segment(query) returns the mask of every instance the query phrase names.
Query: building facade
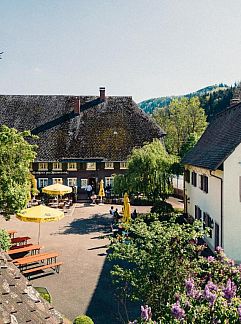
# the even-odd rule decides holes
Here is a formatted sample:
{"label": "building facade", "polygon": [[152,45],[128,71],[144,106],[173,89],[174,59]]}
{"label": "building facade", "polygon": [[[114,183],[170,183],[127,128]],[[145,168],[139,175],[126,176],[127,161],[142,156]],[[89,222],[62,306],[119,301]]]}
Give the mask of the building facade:
{"label": "building facade", "polygon": [[161,140],[165,134],[155,122],[138,107],[131,97],[119,96],[106,96],[104,88],[100,88],[99,96],[45,96],[19,95],[15,96],[0,95],[0,123],[18,129],[19,131],[30,130],[32,134],[37,136],[37,139],[29,139],[30,142],[37,145],[37,157],[31,167],[33,174],[37,180],[38,188],[57,182],[76,187],[79,193],[89,184],[93,185],[93,190],[98,190],[99,181],[103,179],[106,187],[112,184],[114,174],[123,174],[126,170],[126,161],[133,148],[141,147],[145,142],[151,142],[155,137]]}
{"label": "building facade", "polygon": [[202,220],[204,228],[209,226],[210,236],[205,238],[212,251],[218,246],[222,246],[226,254],[238,262],[241,262],[241,129],[240,125],[241,119],[241,103],[238,102],[216,116],[212,123],[208,127],[194,148],[184,157],[183,162],[185,165],[185,180],[184,184],[185,200],[185,212],[194,218]]}

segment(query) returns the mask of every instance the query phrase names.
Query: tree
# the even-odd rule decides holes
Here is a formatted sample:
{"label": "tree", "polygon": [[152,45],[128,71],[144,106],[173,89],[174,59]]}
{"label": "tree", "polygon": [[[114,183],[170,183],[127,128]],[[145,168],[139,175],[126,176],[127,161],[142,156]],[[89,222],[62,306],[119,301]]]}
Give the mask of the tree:
{"label": "tree", "polygon": [[26,131],[22,132],[19,132],[4,125],[0,126],[0,204],[0,209],[2,214],[7,218],[12,214],[13,214],[25,207],[29,197],[29,193],[31,186],[30,182],[29,167],[30,163],[34,160],[36,154],[35,151],[35,145],[30,144],[26,141],[26,137],[30,137],[30,133]]}
{"label": "tree", "polygon": [[185,287],[184,279],[198,271],[196,260],[200,246],[194,244],[195,240],[203,235],[199,222],[194,222],[194,224],[185,224],[181,225],[177,224],[174,221],[166,222],[153,221],[148,226],[144,221],[137,219],[129,229],[130,237],[128,244],[123,240],[114,241],[110,248],[112,252],[108,257],[115,262],[111,273],[120,298],[139,302],[150,306],[156,318],[160,318],[164,313],[169,313],[170,304],[175,302],[175,293],[184,291]]}
{"label": "tree", "polygon": [[167,134],[164,140],[168,152],[176,155],[180,156],[182,147],[187,143],[192,133],[198,138],[201,136],[205,129],[207,124],[206,120],[205,111],[201,108],[199,99],[197,97],[193,97],[189,99],[188,98],[174,99],[167,108],[157,109],[153,116],[157,123],[165,130]]}
{"label": "tree", "polygon": [[150,199],[155,200],[158,198],[165,198],[170,193],[172,188],[171,183],[171,166],[173,162],[173,158],[167,153],[162,143],[158,140],[153,140],[153,142],[145,145],[141,148],[134,149],[128,160],[128,171],[124,176],[120,176],[114,179],[114,191],[116,192],[123,193],[124,188],[129,194],[143,194]]}
{"label": "tree", "polygon": [[0,229],[0,252],[1,250],[5,251],[9,250],[11,245],[11,240],[9,235],[7,231],[2,229]]}

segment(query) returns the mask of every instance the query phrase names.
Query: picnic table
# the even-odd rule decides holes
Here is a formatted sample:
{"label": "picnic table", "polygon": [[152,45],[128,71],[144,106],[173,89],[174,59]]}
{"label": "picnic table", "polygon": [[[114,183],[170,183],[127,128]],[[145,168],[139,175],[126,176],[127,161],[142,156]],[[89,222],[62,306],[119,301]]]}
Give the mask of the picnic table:
{"label": "picnic table", "polygon": [[7,251],[8,256],[9,255],[12,255],[24,252],[31,252],[31,255],[35,255],[40,252],[40,249],[44,247],[40,245],[35,245],[31,244],[30,246],[21,247],[21,246],[17,249],[15,249]]}
{"label": "picnic table", "polygon": [[20,237],[12,238],[11,241],[12,244],[21,245],[23,245],[27,244],[27,241],[32,238],[26,236],[24,237]]}
{"label": "picnic table", "polygon": [[18,232],[15,230],[9,230],[7,231],[10,237],[10,238],[14,238],[14,235]]}
{"label": "picnic table", "polygon": [[48,252],[46,253],[41,253],[34,255],[24,257],[13,260],[13,263],[18,266],[22,267],[26,267],[31,264],[37,262],[47,260],[47,264],[49,264],[54,260],[56,263],[56,259],[59,254],[56,252]]}

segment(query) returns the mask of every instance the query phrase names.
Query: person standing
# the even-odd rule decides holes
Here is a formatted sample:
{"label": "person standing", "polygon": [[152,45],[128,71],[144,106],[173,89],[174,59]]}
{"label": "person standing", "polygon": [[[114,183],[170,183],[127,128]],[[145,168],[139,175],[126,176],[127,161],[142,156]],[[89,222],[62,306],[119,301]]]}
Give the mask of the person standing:
{"label": "person standing", "polygon": [[92,189],[93,189],[91,184],[88,184],[86,188],[87,193],[89,200],[92,194]]}

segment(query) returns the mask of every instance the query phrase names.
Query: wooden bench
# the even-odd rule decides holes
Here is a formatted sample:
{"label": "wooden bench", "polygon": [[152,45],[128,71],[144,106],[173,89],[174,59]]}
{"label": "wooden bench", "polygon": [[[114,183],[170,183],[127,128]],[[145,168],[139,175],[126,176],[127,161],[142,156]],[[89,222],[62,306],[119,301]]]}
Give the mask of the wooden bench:
{"label": "wooden bench", "polygon": [[17,246],[19,245],[14,245],[10,247],[10,250],[14,250],[23,248],[32,246],[34,244],[31,243],[30,243],[23,245],[21,245]]}
{"label": "wooden bench", "polygon": [[62,262],[56,262],[58,263],[53,263],[37,267],[32,268],[27,270],[22,271],[23,274],[27,274],[28,276],[29,277],[31,273],[38,272],[36,271],[44,270],[50,268],[51,268],[57,272],[55,273],[59,273],[60,266],[64,263]]}

